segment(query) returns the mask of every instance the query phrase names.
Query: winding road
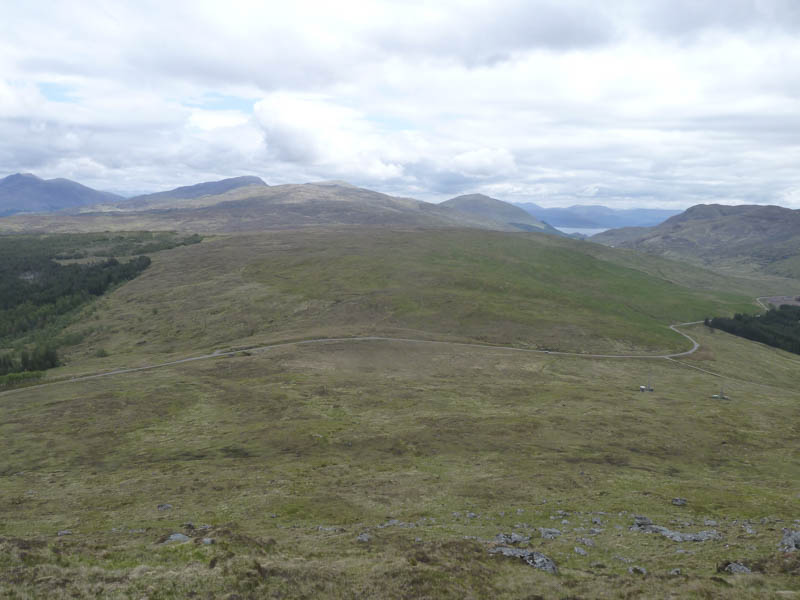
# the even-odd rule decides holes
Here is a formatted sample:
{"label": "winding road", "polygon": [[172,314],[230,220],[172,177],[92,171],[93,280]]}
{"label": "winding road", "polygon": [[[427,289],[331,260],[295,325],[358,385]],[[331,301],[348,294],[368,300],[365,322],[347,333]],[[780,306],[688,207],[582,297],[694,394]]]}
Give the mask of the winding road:
{"label": "winding road", "polygon": [[[463,342],[457,342],[378,336],[365,336],[330,338],[323,338],[277,343],[225,351],[219,350],[212,353],[138,367],[117,369],[112,371],[74,377],[67,379],[58,379],[45,383],[17,388],[0,392],[0,396],[22,391],[46,387],[162,368],[197,361],[233,356],[241,352],[260,352],[283,347],[347,342],[384,341],[418,344],[430,344],[474,348],[481,348],[506,351],[545,354],[557,356],[610,359],[666,359],[671,360],[693,354],[699,347],[698,341],[678,329],[678,327],[700,324],[704,321],[695,321],[668,326],[672,330],[686,338],[692,343],[692,349],[683,352],[668,354],[652,355],[630,354],[598,354],[555,351],[522,348]],[[717,374],[689,365],[683,365],[717,376]]]}

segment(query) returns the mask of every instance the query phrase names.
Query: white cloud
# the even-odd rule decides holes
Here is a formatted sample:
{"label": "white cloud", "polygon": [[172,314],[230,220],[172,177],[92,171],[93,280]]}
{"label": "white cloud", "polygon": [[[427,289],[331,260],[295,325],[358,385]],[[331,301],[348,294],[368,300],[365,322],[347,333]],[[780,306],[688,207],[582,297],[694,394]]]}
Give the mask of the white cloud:
{"label": "white cloud", "polygon": [[779,202],[799,207],[800,112],[796,100],[800,90],[800,10],[792,0],[733,0],[726,4],[657,0],[599,3],[587,0],[447,0],[433,4],[421,0],[267,3],[253,1],[97,2],[76,3],[10,3],[0,25],[0,175],[27,170],[45,176],[69,176],[103,189],[144,191],[241,174],[259,174],[272,183],[340,178],[393,193],[436,199],[475,191],[548,205],[591,203],[687,206],[699,202]]}

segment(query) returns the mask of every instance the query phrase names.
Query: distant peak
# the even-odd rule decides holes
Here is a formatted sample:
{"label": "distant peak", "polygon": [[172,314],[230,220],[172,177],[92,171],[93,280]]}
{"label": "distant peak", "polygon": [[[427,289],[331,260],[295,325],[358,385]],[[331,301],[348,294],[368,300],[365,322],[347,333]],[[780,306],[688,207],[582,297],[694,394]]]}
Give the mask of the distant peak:
{"label": "distant peak", "polygon": [[20,179],[25,179],[40,180],[40,178],[31,173],[18,173],[10,175],[5,178],[9,180]]}
{"label": "distant peak", "polygon": [[326,186],[334,186],[341,187],[354,188],[358,187],[343,180],[324,180],[326,181],[311,182],[311,185]]}

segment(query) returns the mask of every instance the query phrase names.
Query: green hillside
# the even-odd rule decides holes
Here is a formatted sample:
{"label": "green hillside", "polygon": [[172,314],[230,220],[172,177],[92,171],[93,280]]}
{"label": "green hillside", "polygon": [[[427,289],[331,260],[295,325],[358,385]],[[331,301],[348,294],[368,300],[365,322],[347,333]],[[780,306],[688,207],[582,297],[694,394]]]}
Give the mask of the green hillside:
{"label": "green hillside", "polygon": [[[735,280],[709,276],[716,289],[697,290],[646,273],[642,265],[627,266],[631,258],[596,245],[539,234],[505,234],[472,230],[402,231],[356,229],[345,231],[280,232],[222,238],[156,254],[148,271],[109,298],[96,303],[72,330],[85,341],[65,355],[67,373],[93,366],[148,363],[167,357],[230,347],[293,339],[377,334],[468,341],[577,352],[654,353],[687,349],[687,341],[666,327],[670,323],[701,320],[707,316],[754,310],[750,289],[738,294]],[[691,282],[707,271],[677,266],[674,274]],[[670,261],[653,259],[650,269],[661,268]],[[98,346],[110,356],[95,360]]]}
{"label": "green hillside", "polygon": [[[356,229],[276,232],[216,238],[152,254],[152,265],[137,278],[92,303],[70,329],[81,342],[64,352],[65,365],[47,372],[50,385],[0,393],[0,574],[0,587],[14,598],[64,597],[153,598],[506,598],[773,597],[781,591],[800,591],[798,554],[778,552],[782,527],[794,527],[799,490],[800,357],[696,325],[682,328],[701,343],[698,352],[678,359],[594,358],[517,351],[488,345],[639,354],[689,349],[689,342],[665,325],[752,308],[749,283],[650,257],[549,235],[468,230],[412,231]],[[537,550],[557,563],[558,576],[490,552],[502,546]],[[216,349],[224,354],[143,371],[72,380],[74,376],[207,354]],[[632,529],[638,514],[683,540]],[[435,341],[349,340],[303,343],[311,339],[368,335]],[[753,571],[734,576],[723,570],[733,560]],[[656,388],[651,394],[638,391],[648,381]],[[722,385],[729,400],[714,399]],[[689,541],[703,531],[707,541]]]}

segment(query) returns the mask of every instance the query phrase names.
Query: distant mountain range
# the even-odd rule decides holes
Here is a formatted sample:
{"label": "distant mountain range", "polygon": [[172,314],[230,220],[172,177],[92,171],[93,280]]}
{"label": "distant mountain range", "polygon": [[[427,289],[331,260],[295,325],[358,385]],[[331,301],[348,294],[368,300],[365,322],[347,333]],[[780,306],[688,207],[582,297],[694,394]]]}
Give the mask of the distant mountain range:
{"label": "distant mountain range", "polygon": [[760,272],[789,277],[800,277],[800,211],[776,206],[752,205],[735,206],[719,205],[697,205],[655,227],[626,228],[610,230],[592,237],[591,241],[617,247],[625,247],[735,273]]}
{"label": "distant mountain range", "polygon": [[513,203],[536,218],[546,222],[555,227],[597,229],[636,226],[654,226],[675,215],[680,214],[680,210],[650,209],[614,209],[599,205],[576,205],[568,207],[545,208],[533,203]]}
{"label": "distant mountain range", "polygon": [[471,194],[459,196],[443,202],[439,205],[508,225],[523,231],[536,231],[559,235],[566,235],[551,226],[534,217],[524,210],[512,204],[480,194]]}
{"label": "distant mountain range", "polygon": [[214,182],[208,182],[128,199],[75,207],[57,214],[16,215],[0,221],[0,231],[74,231],[168,229],[210,232],[232,232],[309,227],[363,225],[379,226],[493,229],[503,231],[530,231],[564,235],[510,204],[484,196],[477,195],[455,198],[439,205],[412,199],[391,196],[338,181],[269,186],[258,177],[239,177]]}
{"label": "distant mountain range", "polygon": [[111,193],[98,191],[73,181],[61,178],[45,180],[30,174],[13,174],[0,180],[0,217],[22,212],[28,213],[51,212],[75,208],[87,205],[105,203],[112,203],[122,200],[122,197]]}

